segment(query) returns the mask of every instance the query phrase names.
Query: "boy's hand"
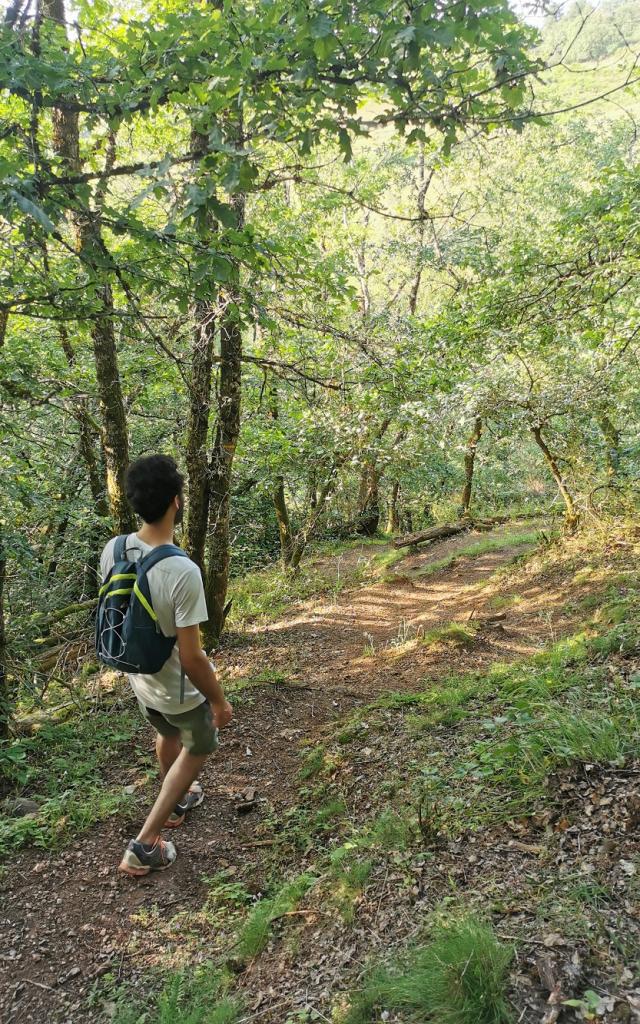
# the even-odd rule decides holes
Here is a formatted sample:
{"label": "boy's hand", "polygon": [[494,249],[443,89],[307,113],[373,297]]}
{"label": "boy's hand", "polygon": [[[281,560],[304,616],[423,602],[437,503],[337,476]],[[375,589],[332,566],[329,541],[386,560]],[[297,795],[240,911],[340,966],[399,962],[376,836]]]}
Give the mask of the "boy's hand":
{"label": "boy's hand", "polygon": [[215,724],[218,729],[221,729],[228,725],[231,720],[233,715],[233,711],[232,707],[228,701],[224,700],[222,703],[213,705],[212,711],[213,709],[215,720]]}

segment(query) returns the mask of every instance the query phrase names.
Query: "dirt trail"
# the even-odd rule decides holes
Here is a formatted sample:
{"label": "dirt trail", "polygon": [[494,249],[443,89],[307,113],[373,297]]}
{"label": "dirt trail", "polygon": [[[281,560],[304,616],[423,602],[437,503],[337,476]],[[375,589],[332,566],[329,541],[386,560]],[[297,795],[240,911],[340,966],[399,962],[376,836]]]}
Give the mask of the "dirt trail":
{"label": "dirt trail", "polygon": [[[17,1024],[42,1018],[74,1022],[85,1018],[84,1002],[94,982],[108,971],[119,980],[135,978],[155,963],[153,928],[144,937],[150,954],[133,962],[127,953],[132,914],[157,907],[161,913],[200,908],[207,888],[202,879],[228,866],[253,861],[259,876],[261,851],[253,841],[257,818],[295,803],[300,740],[312,738],[322,727],[385,690],[415,687],[424,677],[468,670],[530,652],[562,628],[562,593],[532,582],[503,622],[481,625],[473,642],[464,647],[426,646],[419,637],[439,624],[482,618],[500,587],[486,585],[496,570],[522,551],[521,547],[505,547],[426,576],[410,579],[405,575],[470,544],[468,536],[443,543],[394,567],[398,579],[345,592],[335,600],[303,604],[277,622],[252,629],[240,642],[237,637],[220,661],[229,682],[269,669],[282,672],[287,682],[241,691],[235,721],[226,733],[221,752],[202,777],[208,799],[176,835],[180,858],[169,872],[135,882],[117,875],[114,867],[152,795],[150,787],[141,792],[135,819],[105,821],[83,834],[75,845],[60,854],[26,850],[9,866],[2,893],[3,970],[0,985],[0,1019]],[[260,796],[259,811],[239,818],[232,795],[250,784]],[[121,785],[134,782],[143,770],[123,763]]]}

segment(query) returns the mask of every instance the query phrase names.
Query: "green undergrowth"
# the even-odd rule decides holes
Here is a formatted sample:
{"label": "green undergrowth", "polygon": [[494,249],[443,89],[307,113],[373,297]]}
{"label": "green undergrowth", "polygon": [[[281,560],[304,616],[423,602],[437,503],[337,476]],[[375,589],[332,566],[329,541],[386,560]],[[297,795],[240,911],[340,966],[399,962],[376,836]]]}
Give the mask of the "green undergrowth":
{"label": "green undergrowth", "polygon": [[456,645],[463,646],[467,646],[473,643],[477,629],[471,624],[466,624],[455,622],[450,623],[433,629],[424,634],[423,643],[427,646],[433,646],[450,643]]}
{"label": "green undergrowth", "polygon": [[272,897],[266,897],[260,900],[251,911],[239,934],[235,949],[238,957],[243,961],[250,961],[262,952],[269,940],[273,923],[295,910],[300,900],[317,879],[312,874],[303,874],[292,880],[283,884]]}
{"label": "green undergrowth", "polygon": [[196,1024],[237,1024],[242,1016],[242,1004],[240,1000],[227,994],[230,986],[229,976],[209,964],[204,964],[193,970],[182,970],[170,973],[156,996],[151,996],[142,1006],[127,986],[120,989],[114,986],[112,993],[104,1000],[109,987],[103,985],[100,998],[94,998],[94,1002],[103,1006],[105,1017],[115,1024]]}
{"label": "green undergrowth", "polygon": [[46,849],[60,847],[73,835],[126,806],[132,800],[121,787],[111,788],[106,768],[115,761],[130,763],[133,748],[134,762],[141,762],[141,773],[151,765],[146,751],[133,746],[142,728],[142,721],[133,709],[116,703],[113,707],[103,707],[98,710],[83,710],[82,714],[64,721],[44,721],[31,736],[18,737],[0,750],[0,772],[8,804],[16,796],[26,797],[39,805],[38,813],[22,817],[0,814],[0,858],[4,858],[22,846],[30,844]]}
{"label": "green undergrowth", "polygon": [[350,1008],[343,1019],[344,1024],[369,1024],[380,1019],[380,1012],[394,1011],[403,1012],[402,1020],[419,1024],[427,1020],[447,1024],[509,1024],[514,1018],[505,996],[509,967],[514,955],[514,949],[498,941],[490,926],[473,916],[435,925],[429,943],[410,949],[398,963],[371,972],[361,990],[353,997]]}

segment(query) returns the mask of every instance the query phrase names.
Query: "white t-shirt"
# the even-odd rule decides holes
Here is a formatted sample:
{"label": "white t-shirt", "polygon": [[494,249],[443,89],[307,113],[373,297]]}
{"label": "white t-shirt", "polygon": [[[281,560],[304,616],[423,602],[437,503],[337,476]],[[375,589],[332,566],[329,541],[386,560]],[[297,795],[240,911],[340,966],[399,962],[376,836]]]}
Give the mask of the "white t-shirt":
{"label": "white t-shirt", "polygon": [[[166,636],[176,636],[176,628],[198,625],[208,619],[204,590],[200,570],[194,562],[183,556],[169,556],[152,567],[147,574],[152,604],[162,633]],[[152,675],[140,674],[128,674],[134,694],[145,706],[161,712],[175,715],[189,711],[205,699],[186,676],[184,683],[184,699],[180,704],[180,693],[182,672],[177,641],[169,658],[158,673]],[[154,548],[140,540],[135,533],[127,537],[126,558],[134,562],[149,553]],[[99,563],[103,581],[114,564],[115,537],[106,544]]]}

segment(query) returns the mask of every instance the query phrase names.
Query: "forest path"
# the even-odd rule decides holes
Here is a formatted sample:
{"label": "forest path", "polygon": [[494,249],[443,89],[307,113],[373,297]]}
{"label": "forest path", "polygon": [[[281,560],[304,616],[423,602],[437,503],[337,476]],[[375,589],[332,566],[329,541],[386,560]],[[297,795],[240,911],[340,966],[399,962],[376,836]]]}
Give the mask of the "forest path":
{"label": "forest path", "polygon": [[[429,564],[469,547],[469,535],[457,537],[397,562],[387,581],[363,586],[320,601],[306,601],[275,622],[256,626],[232,640],[219,661],[231,690],[236,717],[225,734],[220,753],[206,768],[201,778],[208,798],[175,835],[180,856],[172,870],[134,882],[114,871],[127,840],[135,833],[155,788],[142,783],[149,759],[119,766],[113,785],[136,785],[136,805],[129,816],[100,822],[63,852],[24,851],[10,865],[3,881],[2,922],[4,970],[0,984],[0,1019],[17,1024],[42,1018],[73,1022],[86,1019],[86,1000],[95,981],[106,974],[135,983],[145,971],[170,961],[166,930],[157,919],[200,912],[207,893],[206,877],[241,864],[259,892],[266,873],[269,841],[255,841],[256,825],[297,805],[300,741],[312,742],[337,719],[391,689],[416,689],[425,676],[436,678],[527,655],[563,631],[562,588],[533,578],[525,590],[505,597],[498,570],[525,549],[513,543],[514,525],[489,535],[505,545],[420,577]],[[425,643],[423,634],[441,625],[479,620],[476,635],[459,643]],[[236,810],[238,792],[255,787],[258,808],[241,817]],[[508,607],[505,623],[488,620],[498,603]],[[169,945],[179,949],[184,917]],[[142,939],[141,948],[131,957],[130,942]],[[346,559],[362,558],[364,549],[347,552]],[[530,523],[515,528],[524,534],[532,530]],[[150,729],[146,739],[151,757],[153,739]]]}

